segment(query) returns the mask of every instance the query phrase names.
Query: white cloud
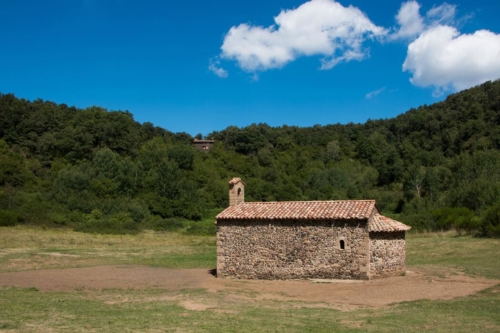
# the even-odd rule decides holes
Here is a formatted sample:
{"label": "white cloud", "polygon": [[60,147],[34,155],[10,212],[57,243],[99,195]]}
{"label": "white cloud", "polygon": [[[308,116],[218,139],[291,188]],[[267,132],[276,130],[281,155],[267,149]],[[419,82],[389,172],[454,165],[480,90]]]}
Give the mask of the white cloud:
{"label": "white cloud", "polygon": [[242,69],[252,72],[281,67],[301,56],[323,55],[321,69],[330,69],[342,61],[361,60],[367,56],[368,51],[363,48],[363,43],[366,39],[386,35],[386,30],[373,24],[357,7],[344,7],[333,0],[311,0],[294,9],[281,11],[279,15],[274,18],[275,24],[269,27],[254,26],[247,24],[232,27],[225,37],[221,50],[221,57],[230,60],[235,60]]}
{"label": "white cloud", "polygon": [[368,93],[365,95],[366,99],[371,99],[371,98],[376,96],[383,92],[386,88],[384,87],[381,88],[376,90]]}
{"label": "white cloud", "polygon": [[399,28],[393,33],[387,36],[389,40],[413,40],[408,47],[407,56],[403,66],[403,71],[407,71],[412,73],[411,83],[417,86],[424,87],[433,86],[435,89],[434,94],[441,94],[445,91],[452,90],[461,90],[481,83],[487,80],[492,80],[500,77],[500,35],[486,30],[479,30],[472,34],[462,34],[454,27],[457,23],[456,18],[456,5],[445,3],[431,8],[423,18],[420,14],[420,4],[412,0],[402,4],[396,18]]}
{"label": "white cloud", "polygon": [[216,60],[218,61],[211,61],[209,65],[208,69],[214,73],[220,78],[227,78],[228,76],[228,71],[220,67],[220,61]]}
{"label": "white cloud", "polygon": [[[407,55],[403,65],[403,71],[410,72],[412,85],[423,87],[434,87],[436,93],[452,90],[461,90],[489,80],[500,78],[500,35],[483,29],[471,34],[461,34],[456,28],[460,23],[460,19],[456,19],[456,5],[445,3],[432,7],[423,17],[420,13],[421,5],[415,0],[403,2],[396,16],[397,27],[390,30],[377,26],[358,8],[351,6],[345,7],[334,0],[311,0],[294,9],[283,10],[274,19],[275,24],[268,27],[244,24],[232,27],[225,36],[221,49],[221,54],[210,63],[209,69],[223,79],[229,75],[220,65],[220,61],[225,60],[236,61],[239,67],[253,74],[253,82],[258,80],[257,72],[275,68],[280,68],[302,56],[322,56],[321,69],[330,69],[342,62],[365,59],[370,54],[365,45],[366,39],[391,40],[403,40],[409,42]],[[368,100],[383,92],[385,87],[365,94]]]}
{"label": "white cloud", "polygon": [[409,1],[402,4],[401,8],[396,16],[396,20],[400,27],[398,31],[397,31],[388,38],[392,39],[400,39],[413,38],[419,35],[423,31],[424,27],[424,21],[419,12],[420,8],[420,4],[415,1]]}
{"label": "white cloud", "polygon": [[446,24],[447,25],[453,25],[454,23],[456,12],[456,6],[444,3],[439,6],[433,6],[426,14],[424,18],[420,14],[420,4],[414,0],[403,3],[396,17],[399,28],[393,33],[387,36],[389,40],[412,40],[417,37],[426,30],[434,26]]}
{"label": "white cloud", "polygon": [[435,6],[428,11],[426,15],[429,21],[429,25],[452,25],[455,19],[456,11],[456,6],[445,3],[441,5],[436,7]]}
{"label": "white cloud", "polygon": [[406,59],[403,65],[403,71],[409,71],[413,75],[410,80],[414,85],[422,87],[434,86],[437,93],[449,90],[461,90],[481,83],[488,80],[493,80],[500,77],[500,35],[486,30],[479,30],[472,34],[460,34],[456,28],[448,26],[438,25],[427,30],[408,46],[408,51]]}

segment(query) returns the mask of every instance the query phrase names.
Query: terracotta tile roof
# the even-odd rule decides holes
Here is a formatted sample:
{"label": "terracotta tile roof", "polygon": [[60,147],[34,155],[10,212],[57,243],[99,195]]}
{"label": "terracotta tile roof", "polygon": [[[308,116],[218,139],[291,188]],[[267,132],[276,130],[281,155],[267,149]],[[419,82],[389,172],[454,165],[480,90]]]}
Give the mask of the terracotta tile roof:
{"label": "terracotta tile roof", "polygon": [[240,179],[242,178],[236,177],[232,179],[229,182],[229,184],[234,185],[240,182],[244,184],[245,186],[245,183]]}
{"label": "terracotta tile roof", "polygon": [[225,210],[216,216],[216,220],[232,219],[243,220],[241,219],[260,220],[278,220],[293,219],[297,220],[326,219],[368,219],[376,208],[374,200],[346,200],[344,201],[302,201],[280,202],[249,202],[230,207]]}
{"label": "terracotta tile roof", "polygon": [[388,232],[407,231],[411,229],[411,227],[382,215],[377,213],[376,213],[368,226],[369,232]]}

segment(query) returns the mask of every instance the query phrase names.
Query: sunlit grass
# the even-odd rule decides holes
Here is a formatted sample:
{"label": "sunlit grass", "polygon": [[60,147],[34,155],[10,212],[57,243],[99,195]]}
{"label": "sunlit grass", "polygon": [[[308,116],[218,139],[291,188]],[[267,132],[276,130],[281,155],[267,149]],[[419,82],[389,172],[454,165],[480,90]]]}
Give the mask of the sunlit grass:
{"label": "sunlit grass", "polygon": [[100,264],[131,264],[178,268],[213,268],[215,261],[215,236],[201,236],[185,235],[173,232],[162,232],[144,231],[137,235],[104,235],[80,233],[65,229],[48,229],[21,227],[0,227],[0,271],[8,271],[89,266]]}
{"label": "sunlit grass", "polygon": [[446,232],[444,233],[432,233],[410,234],[407,238],[407,266],[436,265],[443,267],[447,266],[459,269],[470,275],[477,275],[492,278],[500,279],[500,239],[479,238],[475,238],[471,236],[457,236],[455,232]]}
{"label": "sunlit grass", "polygon": [[423,331],[442,332],[500,332],[500,287],[496,286],[470,297],[446,301],[431,301],[425,300],[410,302],[383,308],[363,308],[347,312],[328,308],[303,306],[299,303],[252,299],[227,301],[221,294],[197,290],[168,291],[160,290],[128,290],[78,291],[42,293],[33,288],[25,289],[12,288],[0,290],[0,298],[3,305],[0,309],[0,329],[7,329],[11,332],[148,332],[402,332],[419,332]]}
{"label": "sunlit grass", "polygon": [[[258,293],[227,295],[227,291],[217,292],[200,289],[166,290],[153,289],[141,290],[106,289],[101,291],[91,290],[77,290],[62,292],[41,292],[35,289],[0,288],[0,332],[243,332],[419,332],[423,331],[442,332],[500,332],[500,285],[467,297],[438,301],[422,300],[402,303],[380,308],[354,308],[346,312],[315,303],[259,299]],[[213,268],[215,264],[215,238],[211,236],[190,236],[179,233],[146,231],[136,235],[95,235],[63,230],[47,230],[23,227],[0,228],[0,271],[87,266],[99,264],[134,264],[181,268]],[[475,275],[500,279],[500,240],[461,237],[449,232],[445,233],[411,234],[407,236],[407,262],[409,271],[414,267],[428,267],[431,272],[452,269]]]}

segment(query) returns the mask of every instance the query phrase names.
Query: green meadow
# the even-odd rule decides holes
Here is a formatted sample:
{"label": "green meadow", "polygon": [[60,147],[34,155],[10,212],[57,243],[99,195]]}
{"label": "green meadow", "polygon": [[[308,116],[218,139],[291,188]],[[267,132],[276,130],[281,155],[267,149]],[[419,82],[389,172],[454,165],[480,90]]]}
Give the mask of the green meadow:
{"label": "green meadow", "polygon": [[[418,332],[425,330],[436,332],[500,332],[500,281],[495,286],[466,297],[460,297],[449,300],[421,300],[397,303],[382,307],[354,307],[350,309],[337,309],[313,302],[283,301],[261,298],[257,295],[236,290],[228,298],[227,291],[215,292],[200,288],[172,290],[150,288],[141,290],[112,288],[97,290],[80,288],[64,291],[45,291],[34,288],[0,287],[0,332],[244,332]],[[140,265],[170,268],[203,268],[210,269],[215,267],[215,237],[187,235],[181,233],[144,231],[136,235],[94,235],[65,230],[49,230],[21,227],[2,227],[0,231],[0,273],[55,268],[69,268],[105,265]],[[452,232],[442,233],[410,234],[407,239],[407,270],[426,268],[432,274],[440,275],[447,271],[462,272],[471,276],[500,280],[500,240],[458,236]],[[190,303],[204,304],[201,308]]]}

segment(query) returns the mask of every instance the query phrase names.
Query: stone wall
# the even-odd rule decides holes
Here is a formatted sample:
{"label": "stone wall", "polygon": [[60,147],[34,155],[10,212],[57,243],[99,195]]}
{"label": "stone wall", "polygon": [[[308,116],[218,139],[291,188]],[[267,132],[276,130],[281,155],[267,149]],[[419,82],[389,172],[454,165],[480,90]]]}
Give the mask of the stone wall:
{"label": "stone wall", "polygon": [[229,206],[235,206],[239,204],[244,202],[244,184],[241,182],[239,182],[235,184],[229,184],[230,187],[229,192]]}
{"label": "stone wall", "polygon": [[405,232],[395,232],[393,233],[370,233],[370,275],[372,278],[399,275],[405,274]]}
{"label": "stone wall", "polygon": [[[354,221],[271,221],[219,220],[217,224],[217,276],[248,279],[302,279],[313,278],[336,279],[368,279],[369,271],[369,237],[366,220]],[[343,240],[344,249],[340,248]]]}

